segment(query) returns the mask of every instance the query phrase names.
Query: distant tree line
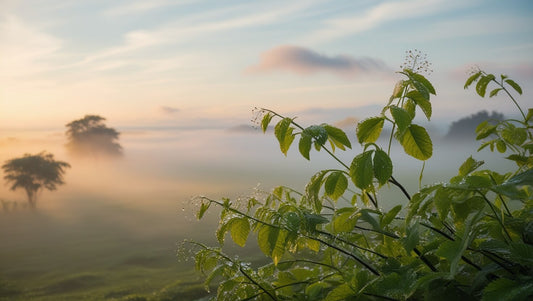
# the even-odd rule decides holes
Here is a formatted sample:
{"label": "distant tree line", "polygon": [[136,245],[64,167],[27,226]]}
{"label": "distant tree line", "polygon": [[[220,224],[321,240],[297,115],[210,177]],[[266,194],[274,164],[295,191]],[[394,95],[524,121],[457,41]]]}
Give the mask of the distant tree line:
{"label": "distant tree line", "polygon": [[476,136],[475,132],[477,125],[484,121],[488,120],[489,122],[494,123],[504,120],[504,114],[493,111],[491,114],[484,110],[453,122],[450,126],[448,133],[445,135],[445,139],[450,140],[456,139],[465,140],[470,140]]}

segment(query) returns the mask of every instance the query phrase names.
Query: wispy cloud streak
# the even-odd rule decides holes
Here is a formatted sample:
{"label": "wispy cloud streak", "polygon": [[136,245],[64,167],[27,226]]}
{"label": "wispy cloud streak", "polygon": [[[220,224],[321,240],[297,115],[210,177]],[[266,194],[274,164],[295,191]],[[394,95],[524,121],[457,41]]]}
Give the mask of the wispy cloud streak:
{"label": "wispy cloud streak", "polygon": [[293,46],[279,46],[263,53],[258,64],[250,67],[246,71],[249,73],[262,73],[281,70],[303,75],[321,72],[326,72],[345,77],[349,77],[364,73],[380,72],[388,69],[382,61],[371,58],[355,58],[347,55],[327,56],[306,48]]}

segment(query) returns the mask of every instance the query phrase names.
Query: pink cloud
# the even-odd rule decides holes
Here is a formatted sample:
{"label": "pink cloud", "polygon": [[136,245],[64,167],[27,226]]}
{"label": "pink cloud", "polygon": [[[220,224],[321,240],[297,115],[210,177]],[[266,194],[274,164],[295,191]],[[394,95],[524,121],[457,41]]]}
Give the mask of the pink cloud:
{"label": "pink cloud", "polygon": [[284,45],[270,49],[261,54],[259,64],[249,67],[246,71],[250,73],[263,73],[281,70],[303,75],[305,75],[322,72],[326,72],[345,77],[351,77],[359,74],[386,71],[388,71],[388,67],[380,60],[369,58],[354,58],[347,55],[327,56],[302,47]]}

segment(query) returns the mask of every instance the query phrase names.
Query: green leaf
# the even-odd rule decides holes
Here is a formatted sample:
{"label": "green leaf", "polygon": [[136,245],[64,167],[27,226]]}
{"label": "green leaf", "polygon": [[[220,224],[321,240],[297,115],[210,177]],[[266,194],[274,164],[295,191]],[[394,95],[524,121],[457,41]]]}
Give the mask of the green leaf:
{"label": "green leaf", "polygon": [[320,224],[328,223],[330,221],[329,220],[321,215],[317,214],[305,213],[304,216],[306,228],[310,231],[312,231],[316,230],[316,226]]}
{"label": "green leaf", "polygon": [[459,169],[459,175],[464,177],[465,176],[469,174],[484,164],[484,161],[478,161],[472,158],[472,156],[470,156],[461,166]]}
{"label": "green leaf", "polygon": [[526,121],[530,121],[533,117],[533,108],[529,108],[528,111],[528,113],[526,117]]}
{"label": "green leaf", "polygon": [[358,155],[354,158],[350,167],[350,176],[355,186],[363,190],[368,188],[372,185],[372,181],[374,174],[372,163],[372,153],[375,151],[366,151]]}
{"label": "green leaf", "polygon": [[303,131],[302,135],[306,134],[312,137],[315,141],[317,143],[320,145],[324,145],[327,140],[328,136],[328,134],[325,128],[321,126],[317,125],[312,125],[303,130]]}
{"label": "green leaf", "polygon": [[287,228],[288,228],[293,232],[297,232],[300,226],[301,221],[300,217],[297,213],[293,212],[288,212],[285,216],[285,218],[287,222]]}
{"label": "green leaf", "polygon": [[292,124],[292,119],[287,117],[288,118],[283,118],[275,127],[275,135],[279,142],[281,151],[285,155],[287,155],[287,152],[294,139],[293,128],[289,126]]}
{"label": "green leaf", "polygon": [[479,140],[487,137],[492,134],[496,132],[496,129],[497,127],[491,124],[487,121],[483,121],[477,126],[475,131],[477,135],[475,140]]}
{"label": "green leaf", "polygon": [[432,106],[430,101],[422,96],[418,91],[411,91],[405,96],[407,97],[413,101],[421,108],[425,115],[428,120],[430,120],[432,113]]}
{"label": "green leaf", "polygon": [[387,153],[380,149],[376,149],[373,160],[373,169],[375,178],[377,179],[380,185],[384,184],[391,178],[393,170],[393,165],[391,160]]}
{"label": "green leaf", "polygon": [[357,223],[357,221],[360,215],[354,207],[347,207],[338,209],[333,219],[333,227],[334,233],[345,232],[349,232],[353,230]]}
{"label": "green leaf", "polygon": [[435,207],[440,218],[440,219],[444,221],[447,217],[448,213],[450,212],[451,206],[451,202],[452,202],[449,194],[444,190],[438,190],[435,194],[433,201],[434,201]]}
{"label": "green leaf", "polygon": [[466,89],[475,81],[481,76],[482,72],[480,71],[479,71],[468,78],[466,82],[465,81],[464,89]]}
{"label": "green leaf", "polygon": [[324,282],[318,281],[320,282],[316,282],[309,285],[305,288],[306,299],[304,300],[323,300],[326,292],[330,285],[329,285],[325,282]]}
{"label": "green leaf", "polygon": [[364,120],[358,123],[356,131],[359,143],[373,143],[378,139],[383,127],[384,123],[384,117],[373,117]]}
{"label": "green leaf", "polygon": [[197,218],[198,220],[202,219],[202,218],[207,210],[209,209],[211,203],[210,202],[206,203],[202,202],[201,205],[200,209],[197,214]]}
{"label": "green leaf", "polygon": [[414,249],[419,242],[420,238],[420,228],[419,223],[417,221],[410,223],[406,228],[406,236],[402,239],[402,243],[404,247],[408,254]]}
{"label": "green leaf", "polygon": [[531,281],[524,283],[517,282],[507,278],[500,278],[491,282],[484,288],[483,293],[483,301],[513,301],[526,300],[533,295],[533,282]]}
{"label": "green leaf", "polygon": [[306,186],[305,191],[305,195],[309,203],[312,205],[315,212],[321,212],[322,206],[319,196],[320,189],[322,185],[323,179],[327,172],[323,170],[318,172],[314,175],[312,177]]}
{"label": "green leaf", "polygon": [[330,291],[324,300],[325,301],[339,301],[346,300],[350,297],[355,295],[355,293],[349,285],[345,283],[342,284],[337,286],[332,290]]}
{"label": "green leaf", "polygon": [[497,140],[496,142],[496,146],[497,150],[501,153],[505,153],[507,149],[507,147],[504,141],[501,140]]}
{"label": "green leaf", "polygon": [[486,75],[485,75],[480,78],[476,86],[476,92],[482,97],[484,97],[486,92],[486,89],[491,80],[494,80],[494,75],[490,74]]}
{"label": "green leaf", "polygon": [[351,143],[347,136],[345,132],[340,129],[336,127],[325,124],[323,126],[327,133],[329,139],[334,142],[335,145],[341,149],[344,150],[344,146],[351,148]]}
{"label": "green leaf", "polygon": [[425,160],[429,159],[432,155],[433,147],[431,139],[427,132],[423,127],[413,124],[411,124],[406,130],[401,138],[400,142],[403,147],[405,152],[409,155],[417,159],[421,160]]}
{"label": "green leaf", "polygon": [[273,251],[275,246],[278,239],[280,229],[265,225],[261,225],[258,231],[257,242],[258,240],[258,245],[260,249],[266,256],[271,257]]}
{"label": "green leaf", "polygon": [[426,79],[423,75],[416,73],[410,73],[411,77],[418,82],[424,85],[425,87],[431,94],[436,95],[436,92],[433,86],[430,81]]}
{"label": "green leaf", "polygon": [[393,105],[394,106],[390,106],[390,108],[391,114],[399,129],[401,133],[402,132],[410,125],[412,120],[412,116],[405,110],[403,109]]}
{"label": "green leaf", "polygon": [[236,244],[242,247],[244,247],[250,231],[250,225],[247,219],[245,218],[235,218],[231,223],[230,233],[233,240]]}
{"label": "green leaf", "polygon": [[502,88],[495,88],[497,89],[493,89],[490,93],[489,97],[493,97],[497,95],[500,90],[501,92]]}
{"label": "green leaf", "polygon": [[268,126],[274,115],[269,112],[267,114],[263,116],[263,118],[261,122],[261,127],[264,134],[267,131],[268,127]]}
{"label": "green leaf", "polygon": [[343,172],[339,171],[335,171],[330,174],[327,178],[325,182],[325,193],[329,196],[334,200],[336,200],[343,195],[348,186],[348,182]]}
{"label": "green leaf", "polygon": [[311,136],[302,134],[302,135],[299,141],[299,150],[302,156],[308,160],[310,160],[310,152],[312,144],[312,138]]}
{"label": "green leaf", "polygon": [[522,94],[522,90],[520,86],[517,83],[510,79],[505,80],[505,82],[510,85],[513,89],[521,95]]}
{"label": "green leaf", "polygon": [[401,210],[402,209],[402,205],[397,205],[391,209],[384,215],[382,217],[381,221],[381,225],[384,226],[389,224],[393,221],[396,216]]}

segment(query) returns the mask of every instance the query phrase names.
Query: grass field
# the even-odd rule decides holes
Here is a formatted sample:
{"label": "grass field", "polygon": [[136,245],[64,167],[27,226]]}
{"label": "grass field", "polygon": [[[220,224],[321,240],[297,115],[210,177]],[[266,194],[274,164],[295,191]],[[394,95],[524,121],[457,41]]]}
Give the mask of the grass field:
{"label": "grass field", "polygon": [[[252,135],[214,135],[198,144],[206,143],[201,152],[188,157],[190,144],[168,143],[151,143],[145,138],[132,137],[125,142],[126,157],[117,162],[68,161],[74,166],[67,173],[66,184],[57,191],[42,193],[37,211],[21,210],[7,213],[0,211],[0,300],[201,300],[209,295],[202,284],[203,276],[194,270],[193,260],[180,260],[176,255],[178,244],[185,239],[194,239],[214,246],[217,214],[210,211],[200,223],[194,218],[197,207],[189,202],[192,196],[202,194],[215,198],[224,196],[235,197],[249,194],[258,182],[267,190],[276,185],[288,185],[301,191],[312,174],[322,168],[336,167],[335,162],[323,153],[313,153],[311,163],[303,159],[293,149],[285,159],[272,137]],[[434,157],[427,162],[423,183],[442,181],[455,174],[462,161],[472,154],[478,159],[487,158],[487,153],[475,154],[476,145],[469,145],[464,149],[451,145],[437,146]],[[417,188],[421,162],[394,155],[396,178],[413,193]],[[253,239],[243,251],[229,242],[226,247],[230,253],[240,253],[245,259],[262,261],[265,257],[259,252]],[[379,196],[381,207],[385,209],[405,201],[396,188],[386,188]],[[24,203],[23,192],[9,192],[4,185],[0,191],[0,199]],[[62,145],[59,139],[46,145],[63,160]],[[489,167],[499,170],[508,169],[510,163],[501,159]],[[233,150],[222,154],[216,150],[229,143],[227,139],[233,139]],[[340,159],[349,162],[358,149],[339,154]],[[1,162],[16,153],[5,147],[0,155]],[[189,141],[195,138],[191,135],[180,139]],[[42,142],[38,141],[38,146],[32,152],[41,149]],[[401,153],[401,149],[393,149],[393,154]]]}

